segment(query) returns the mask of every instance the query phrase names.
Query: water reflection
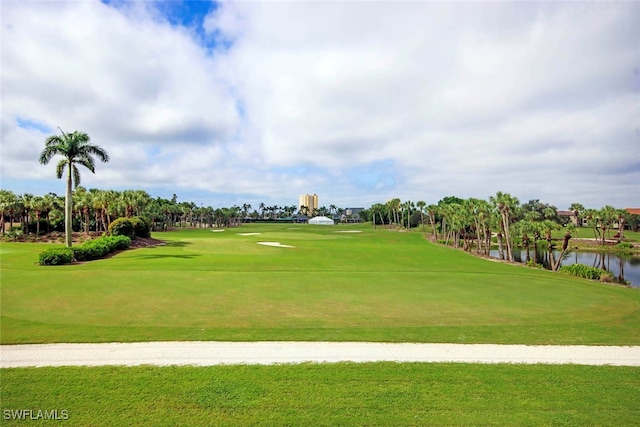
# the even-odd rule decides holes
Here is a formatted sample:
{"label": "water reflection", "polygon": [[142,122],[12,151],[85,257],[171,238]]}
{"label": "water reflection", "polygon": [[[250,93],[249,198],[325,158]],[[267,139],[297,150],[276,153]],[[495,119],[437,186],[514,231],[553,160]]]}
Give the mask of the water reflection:
{"label": "water reflection", "polygon": [[[636,256],[596,252],[586,252],[573,251],[565,253],[563,257],[560,265],[582,264],[590,266],[604,269],[612,273],[615,279],[621,283],[628,281],[632,287],[640,287],[640,257]],[[551,269],[551,264],[549,251],[541,249],[536,251],[530,250],[531,251],[514,249],[514,261],[519,262],[526,263],[528,259],[535,260],[536,263],[543,265],[545,269]],[[499,254],[497,249],[489,251],[492,257],[499,258]],[[560,251],[554,251],[553,256],[557,259],[560,255]]]}

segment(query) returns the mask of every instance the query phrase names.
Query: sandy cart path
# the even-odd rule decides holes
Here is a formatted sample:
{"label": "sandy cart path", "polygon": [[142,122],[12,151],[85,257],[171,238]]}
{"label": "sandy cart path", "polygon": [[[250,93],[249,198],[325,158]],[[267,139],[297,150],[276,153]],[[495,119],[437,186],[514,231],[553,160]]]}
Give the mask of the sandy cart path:
{"label": "sandy cart path", "polygon": [[560,364],[640,366],[640,346],[550,346],[471,344],[379,343],[345,342],[146,342],[140,343],[60,344],[0,345],[0,367],[57,366],[153,365],[159,366],[176,365],[206,366],[236,364],[258,364],[262,365],[313,362],[317,363],[394,361],[403,362],[457,362],[480,363]]}

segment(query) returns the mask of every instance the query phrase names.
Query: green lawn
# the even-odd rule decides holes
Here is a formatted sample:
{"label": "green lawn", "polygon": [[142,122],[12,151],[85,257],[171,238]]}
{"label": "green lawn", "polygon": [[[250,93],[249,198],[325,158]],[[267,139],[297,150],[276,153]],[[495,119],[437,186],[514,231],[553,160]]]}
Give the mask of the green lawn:
{"label": "green lawn", "polygon": [[[552,273],[478,259],[465,253],[426,242],[421,233],[403,233],[358,226],[315,227],[278,224],[245,226],[216,233],[204,229],[156,234],[167,246],[127,251],[109,259],[63,267],[39,267],[35,262],[44,245],[1,243],[1,343],[141,341],[160,340],[328,340],[499,343],[639,344],[640,291],[592,282]],[[0,369],[2,425],[59,424],[83,426],[180,425],[460,425],[512,425],[631,426],[640,424],[637,400],[640,390],[639,368],[575,366],[390,363],[340,363],[267,366],[38,368]],[[50,411],[69,418],[63,421],[9,419],[20,410]],[[257,241],[278,241],[296,248],[261,247]]]}
{"label": "green lawn", "polygon": [[[319,364],[266,366],[174,367],[31,368],[2,370],[2,412],[23,409],[66,412],[67,420],[50,422],[76,426],[137,426],[253,425],[328,426],[342,425],[527,426],[636,426],[640,424],[640,411],[637,403],[640,381],[637,368],[527,365],[488,365],[397,363],[342,364]],[[1,425],[49,424],[43,421],[8,421],[4,418]]]}
{"label": "green lawn", "polygon": [[[166,246],[125,251],[111,258],[79,265],[48,267],[36,266],[37,256],[45,244],[1,243],[1,343],[86,342],[174,340],[325,340],[566,344],[640,344],[640,291],[597,283],[548,272],[479,259],[462,252],[428,243],[421,234],[374,229],[364,225],[328,227],[286,224],[254,224],[217,232],[209,230],[186,230],[153,235],[168,242]],[[277,241],[295,248],[280,248],[257,245],[261,241]]]}

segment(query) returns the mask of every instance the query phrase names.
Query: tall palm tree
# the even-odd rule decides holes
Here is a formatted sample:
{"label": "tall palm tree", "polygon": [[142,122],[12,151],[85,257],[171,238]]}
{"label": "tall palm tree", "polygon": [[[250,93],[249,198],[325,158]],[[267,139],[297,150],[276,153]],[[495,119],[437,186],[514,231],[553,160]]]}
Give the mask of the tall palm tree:
{"label": "tall palm tree", "polygon": [[32,199],[30,204],[35,216],[36,224],[36,239],[40,234],[40,222],[42,213],[46,208],[46,202],[44,198],[40,196],[36,196]]}
{"label": "tall palm tree", "polygon": [[89,192],[83,187],[78,187],[75,192],[73,196],[74,201],[74,205],[78,213],[81,225],[84,229],[84,233],[88,236],[90,229],[90,221],[91,223],[90,215],[93,205],[93,193]]}
{"label": "tall palm tree", "polygon": [[12,216],[16,206],[18,199],[16,195],[12,192],[7,190],[0,190],[0,212],[1,216],[0,220],[1,224],[0,225],[1,233],[5,235],[5,216],[9,214],[9,227],[11,226]]}
{"label": "tall palm tree", "polygon": [[29,234],[29,225],[31,217],[31,203],[35,195],[28,193],[26,193],[18,197],[18,201],[21,212],[21,226],[24,234]]}
{"label": "tall palm tree", "polygon": [[578,203],[572,203],[570,207],[569,206],[569,210],[573,212],[575,217],[575,223],[576,227],[581,227],[582,225],[582,214],[584,213],[585,209],[585,208],[582,204]]}
{"label": "tall palm tree", "polygon": [[510,233],[511,218],[519,206],[519,200],[509,194],[498,191],[495,197],[490,197],[491,201],[497,209],[501,219],[502,228],[507,248],[507,257],[508,261],[513,261],[513,246]]}
{"label": "tall palm tree", "polygon": [[78,164],[84,166],[95,174],[95,161],[93,155],[103,162],[108,162],[109,156],[107,152],[102,148],[96,145],[90,143],[90,138],[86,133],[78,131],[71,133],[66,133],[60,129],[62,135],[53,135],[48,137],[45,141],[45,147],[41,153],[39,160],[41,164],[48,164],[51,159],[56,155],[60,155],[64,158],[56,165],[56,175],[58,179],[62,179],[65,168],[67,168],[67,180],[65,200],[65,239],[67,247],[72,247],[72,212],[73,204],[72,196],[73,192],[72,187],[72,182],[76,188],[80,183],[80,173],[77,166]]}
{"label": "tall palm tree", "polygon": [[421,200],[417,202],[416,205],[419,211],[421,219],[421,223],[423,231],[424,232],[425,232],[424,213],[425,208],[426,206],[426,202]]}
{"label": "tall palm tree", "polygon": [[439,207],[437,205],[431,204],[426,207],[428,217],[432,228],[432,230],[434,241],[437,241],[438,239],[436,224],[436,214],[438,214]]}
{"label": "tall palm tree", "polygon": [[44,216],[47,223],[47,233],[51,232],[51,213],[60,209],[59,197],[54,193],[49,193],[43,196],[44,204]]}

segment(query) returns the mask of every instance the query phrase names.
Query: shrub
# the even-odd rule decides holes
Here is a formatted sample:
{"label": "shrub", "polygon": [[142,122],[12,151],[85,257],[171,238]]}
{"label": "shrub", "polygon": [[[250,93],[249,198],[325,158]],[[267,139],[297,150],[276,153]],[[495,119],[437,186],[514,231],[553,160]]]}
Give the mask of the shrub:
{"label": "shrub", "polygon": [[67,264],[72,262],[74,258],[74,251],[70,248],[52,248],[44,251],[40,253],[39,257],[39,261],[40,265],[60,265]]}
{"label": "shrub", "polygon": [[595,280],[599,280],[608,281],[611,275],[608,271],[595,267],[588,266],[583,264],[571,264],[573,265],[563,266],[558,270],[564,273],[579,277]]}
{"label": "shrub", "polygon": [[127,236],[109,236],[103,238],[107,241],[110,246],[111,244],[111,251],[120,250],[124,250],[129,248],[131,244],[131,239]]}
{"label": "shrub", "polygon": [[119,218],[113,221],[109,226],[109,233],[113,236],[124,236],[146,238],[150,237],[151,227],[151,223],[143,217],[132,217],[130,218]]}
{"label": "shrub", "polygon": [[620,242],[615,246],[615,250],[621,252],[632,252],[633,245],[629,242]]}
{"label": "shrub", "polygon": [[133,229],[133,236],[143,238],[149,238],[151,230],[151,223],[147,219],[140,217],[133,217],[130,219]]}
{"label": "shrub", "polygon": [[133,237],[133,224],[129,218],[119,218],[110,223],[108,228],[110,235],[114,236],[118,236],[122,235],[125,236]]}
{"label": "shrub", "polygon": [[526,262],[526,264],[527,266],[532,268],[543,269],[544,267],[542,264],[538,263],[531,259]]}
{"label": "shrub", "polygon": [[88,241],[77,247],[73,247],[72,249],[74,257],[77,261],[88,261],[102,258],[112,252],[126,249],[130,247],[131,239],[127,236],[107,236]]}

